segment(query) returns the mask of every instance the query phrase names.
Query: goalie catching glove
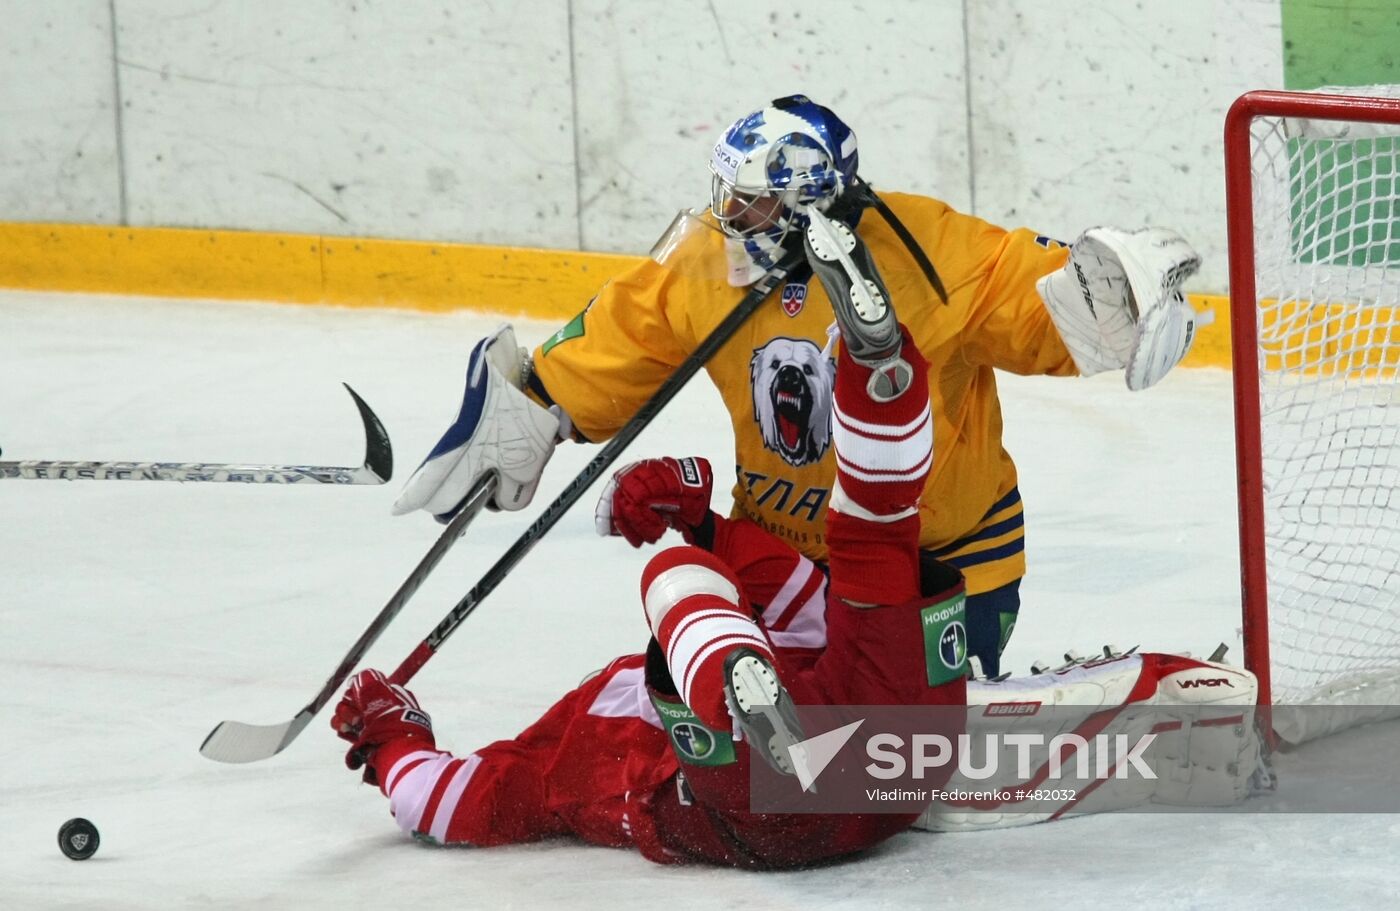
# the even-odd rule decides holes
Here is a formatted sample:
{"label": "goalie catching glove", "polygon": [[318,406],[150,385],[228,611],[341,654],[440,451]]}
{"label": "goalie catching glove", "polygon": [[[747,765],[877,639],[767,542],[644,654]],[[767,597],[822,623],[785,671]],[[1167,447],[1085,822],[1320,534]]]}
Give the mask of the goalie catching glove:
{"label": "goalie catching glove", "polygon": [[469,361],[464,398],[457,417],[407,483],[393,507],[395,516],[424,508],[443,524],[450,522],[464,504],[468,492],[483,475],[493,471],[498,477],[497,488],[487,508],[515,511],[528,506],[561,433],[561,412],[540,406],[522,391],[529,362],[528,352],[516,344],[512,327],[506,324],[476,345]]}
{"label": "goalie catching glove", "polygon": [[713,479],[710,463],[701,457],[674,458],[667,457],[633,462],[614,474],[601,494],[595,512],[595,527],[601,536],[622,536],[634,547],[658,541],[668,527],[680,531],[688,543],[694,543],[692,530],[703,523],[709,512]]}
{"label": "goalie catching glove", "polygon": [[1070,248],[1070,259],[1064,268],[1040,279],[1036,287],[1081,375],[1088,376],[1111,369],[1124,368],[1127,387],[1135,392],[1154,385],[1187,354],[1198,327],[1210,322],[1210,314],[1198,314],[1185,298],[1180,285],[1200,268],[1200,257],[1177,232],[1162,227],[1129,232],[1099,226],[1086,231]]}

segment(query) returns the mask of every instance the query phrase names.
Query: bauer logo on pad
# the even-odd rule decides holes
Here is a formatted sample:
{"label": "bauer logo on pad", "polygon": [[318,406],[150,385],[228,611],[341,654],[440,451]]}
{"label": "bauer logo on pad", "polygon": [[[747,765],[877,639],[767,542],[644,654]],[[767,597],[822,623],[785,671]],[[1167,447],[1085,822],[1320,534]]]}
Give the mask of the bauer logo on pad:
{"label": "bauer logo on pad", "polygon": [[1038,701],[1030,702],[994,702],[986,705],[983,712],[983,716],[994,717],[1015,717],[1032,716],[1039,712],[1042,704]]}

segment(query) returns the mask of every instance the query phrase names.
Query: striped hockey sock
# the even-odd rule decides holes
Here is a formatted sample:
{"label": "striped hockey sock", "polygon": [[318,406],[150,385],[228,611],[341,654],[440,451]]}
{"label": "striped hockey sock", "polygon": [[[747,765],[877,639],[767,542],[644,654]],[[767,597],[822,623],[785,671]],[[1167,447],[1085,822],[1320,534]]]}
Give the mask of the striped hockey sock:
{"label": "striped hockey sock", "polygon": [[772,649],[741,594],[731,571],[713,555],[696,547],[674,547],[660,553],[649,562],[642,576],[642,595],[646,615],[683,701],[707,727],[728,732],[733,725],[724,695],[724,661],[735,648],[745,647],[773,661]]}
{"label": "striped hockey sock", "polygon": [[912,384],[904,393],[891,401],[876,401],[867,390],[872,369],[851,359],[843,344],[836,371],[832,438],[837,461],[837,474],[827,525],[831,553],[832,593],[850,601],[866,603],[899,603],[918,595],[917,541],[919,525],[918,506],[933,459],[933,428],[927,384],[928,365],[904,328],[903,356],[913,370]]}
{"label": "striped hockey sock", "polygon": [[891,401],[876,401],[866,392],[872,369],[854,361],[842,345],[835,381],[833,435],[838,471],[832,506],[841,512],[875,521],[891,522],[915,514],[931,462],[933,451],[932,419],[927,384],[927,364],[905,330],[904,353],[915,375],[907,392]]}

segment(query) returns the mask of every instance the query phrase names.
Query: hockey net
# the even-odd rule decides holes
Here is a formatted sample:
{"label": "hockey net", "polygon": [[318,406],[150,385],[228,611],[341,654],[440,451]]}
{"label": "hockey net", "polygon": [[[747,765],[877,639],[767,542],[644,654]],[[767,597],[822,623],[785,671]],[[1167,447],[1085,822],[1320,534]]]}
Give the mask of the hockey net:
{"label": "hockey net", "polygon": [[1239,98],[1226,119],[1226,171],[1246,664],[1260,676],[1261,704],[1338,706],[1324,711],[1273,711],[1275,728],[1284,741],[1299,742],[1357,722],[1400,714],[1400,502],[1400,85],[1320,90],[1315,93],[1253,92]]}

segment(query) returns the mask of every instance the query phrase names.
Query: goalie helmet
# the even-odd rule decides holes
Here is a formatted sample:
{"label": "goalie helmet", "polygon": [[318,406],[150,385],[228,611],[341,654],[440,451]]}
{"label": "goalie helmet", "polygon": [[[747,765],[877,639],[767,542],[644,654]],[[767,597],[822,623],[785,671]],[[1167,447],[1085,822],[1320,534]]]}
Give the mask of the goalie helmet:
{"label": "goalie helmet", "polygon": [[769,106],[745,116],[731,125],[713,149],[710,166],[713,175],[711,211],[727,235],[749,241],[760,235],[779,245],[792,228],[805,229],[809,205],[825,211],[855,178],[858,158],[856,136],[831,110],[799,94],[774,100]]}

